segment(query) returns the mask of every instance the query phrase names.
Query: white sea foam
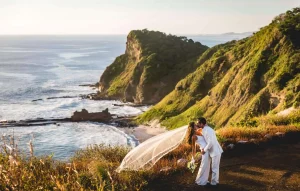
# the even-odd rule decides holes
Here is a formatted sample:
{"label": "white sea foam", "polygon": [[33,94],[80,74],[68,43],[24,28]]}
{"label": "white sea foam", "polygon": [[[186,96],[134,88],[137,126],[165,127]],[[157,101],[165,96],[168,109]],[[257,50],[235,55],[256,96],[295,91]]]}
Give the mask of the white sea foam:
{"label": "white sea foam", "polygon": [[105,53],[110,51],[101,50],[97,50],[99,51],[86,52],[80,53],[70,52],[64,53],[60,53],[59,56],[65,59],[69,60],[75,58],[81,57],[85,57],[89,56],[93,54],[100,53]]}
{"label": "white sea foam", "polygon": [[33,49],[29,48],[15,47],[1,47],[0,50],[0,52],[7,53],[34,53],[45,52],[49,52],[49,50],[45,49]]}
{"label": "white sea foam", "polygon": [[1,59],[0,64],[1,65],[2,64],[17,65],[25,65],[36,66],[40,66],[40,64],[32,62],[29,63],[27,62],[13,61],[15,62],[7,61],[2,61]]}
{"label": "white sea foam", "polygon": [[133,107],[127,106],[121,107],[113,105],[122,103],[118,101],[107,101],[103,100],[99,101],[95,101],[86,99],[82,100],[79,96],[78,98],[70,98],[50,99],[46,99],[39,101],[33,102],[29,102],[31,101],[15,104],[8,103],[8,104],[0,104],[0,119],[13,120],[21,120],[41,118],[66,118],[71,117],[74,111],[81,111],[82,109],[86,109],[90,112],[98,112],[108,108],[110,113],[115,114],[119,116],[128,116],[141,114],[148,107]]}
{"label": "white sea foam", "polygon": [[32,75],[23,73],[14,73],[4,72],[0,72],[1,77],[2,76],[9,77],[19,78],[25,80],[23,79],[29,80],[30,80],[30,81],[35,79],[36,78]]}
{"label": "white sea foam", "polygon": [[83,57],[90,56],[88,54],[80,53],[63,53],[59,54],[59,56],[65,59],[70,59],[79,57]]}
{"label": "white sea foam", "polygon": [[14,134],[16,140],[19,140],[18,145],[24,151],[28,153],[28,149],[27,144],[32,137],[33,136],[34,151],[36,155],[49,155],[50,153],[54,153],[54,158],[59,159],[67,159],[74,154],[75,151],[79,149],[83,149],[90,145],[98,144],[115,145],[121,145],[136,146],[136,142],[129,136],[114,127],[99,123],[61,123],[59,126],[55,125],[42,126],[9,128],[5,129],[0,129],[0,134],[6,134],[6,136]]}
{"label": "white sea foam", "polygon": [[0,50],[0,52],[7,53],[35,53],[46,52],[48,51],[36,50]]}

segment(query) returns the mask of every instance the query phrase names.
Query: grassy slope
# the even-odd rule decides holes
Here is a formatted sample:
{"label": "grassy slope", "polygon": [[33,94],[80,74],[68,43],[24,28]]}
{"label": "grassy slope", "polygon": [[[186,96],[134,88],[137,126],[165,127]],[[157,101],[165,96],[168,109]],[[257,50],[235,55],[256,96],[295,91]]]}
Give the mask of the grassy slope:
{"label": "grassy slope", "polygon": [[[210,122],[218,127],[241,121],[256,115],[267,114],[270,110],[279,111],[293,105],[297,105],[300,99],[299,90],[300,51],[293,44],[289,38],[280,31],[277,23],[274,22],[263,28],[253,36],[242,40],[221,45],[208,50],[206,52],[208,56],[202,55],[202,60],[197,62],[202,63],[196,71],[190,74],[176,85],[176,88],[159,103],[138,118],[138,122],[145,122],[157,118],[161,120],[163,125],[171,129],[184,125],[202,115],[209,119]],[[208,54],[209,52],[213,52],[213,54]]]}
{"label": "grassy slope", "polygon": [[[176,85],[175,89],[157,104],[148,111],[139,117],[140,122],[146,121],[150,119],[156,118],[163,119],[179,114],[186,109],[196,103],[196,100],[202,99],[208,93],[209,89],[213,87],[224,75],[230,66],[230,64],[227,59],[224,55],[224,52],[231,49],[236,42],[230,42],[226,44],[221,46],[216,46],[204,52],[202,56],[197,60],[196,64],[199,66],[196,71],[190,74]],[[218,73],[214,71],[219,71]]]}
{"label": "grassy slope", "polygon": [[138,103],[156,103],[173,89],[177,82],[197,67],[194,63],[198,56],[202,54],[207,48],[199,43],[195,43],[191,40],[189,40],[184,37],[178,37],[171,35],[167,35],[163,33],[159,32],[144,30],[136,30],[130,32],[127,38],[126,52],[115,60],[104,72],[100,79],[100,83],[103,88],[102,94],[110,98],[121,99]]}

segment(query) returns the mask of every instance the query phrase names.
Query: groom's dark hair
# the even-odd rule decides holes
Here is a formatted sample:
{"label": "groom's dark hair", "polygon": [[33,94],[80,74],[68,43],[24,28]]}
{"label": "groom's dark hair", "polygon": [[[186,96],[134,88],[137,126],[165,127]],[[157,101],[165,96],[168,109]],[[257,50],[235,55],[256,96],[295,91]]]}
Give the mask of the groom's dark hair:
{"label": "groom's dark hair", "polygon": [[198,122],[201,123],[205,125],[206,123],[206,119],[202,117],[200,117],[199,119],[198,117]]}

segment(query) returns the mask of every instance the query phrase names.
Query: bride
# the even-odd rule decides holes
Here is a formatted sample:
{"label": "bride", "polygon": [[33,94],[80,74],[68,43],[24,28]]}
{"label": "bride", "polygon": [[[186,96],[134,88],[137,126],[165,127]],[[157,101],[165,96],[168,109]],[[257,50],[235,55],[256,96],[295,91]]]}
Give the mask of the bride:
{"label": "bride", "polygon": [[[201,151],[204,149],[207,144],[202,134],[202,129],[196,127],[194,122],[190,122],[189,127],[188,125],[187,139],[189,144],[191,144],[192,148],[192,155],[194,159],[195,155],[197,145],[199,146]],[[207,184],[208,176],[209,176],[210,162],[209,154],[207,151],[203,156],[202,154],[201,164],[199,168],[195,182],[196,184],[201,185],[205,185]]]}
{"label": "bride", "polygon": [[[160,134],[149,139],[139,145],[133,149],[126,155],[121,164],[116,171],[120,172],[124,170],[145,170],[151,168],[157,161],[170,152],[175,149],[186,139],[192,146],[192,152],[194,157],[197,145],[199,145],[201,150],[207,145],[202,135],[201,130],[196,127],[194,122],[190,122],[189,125],[184,126],[164,133]],[[203,161],[209,157],[207,153],[202,156],[202,162],[196,179],[196,183],[202,185],[201,178],[204,174],[208,173],[206,169],[210,169],[205,167],[205,169],[201,168]]]}

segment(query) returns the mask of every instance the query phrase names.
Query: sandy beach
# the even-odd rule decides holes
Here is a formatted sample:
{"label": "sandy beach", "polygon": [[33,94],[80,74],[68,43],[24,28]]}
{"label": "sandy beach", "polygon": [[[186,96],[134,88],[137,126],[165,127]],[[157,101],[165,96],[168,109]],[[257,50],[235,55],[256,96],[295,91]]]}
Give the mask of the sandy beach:
{"label": "sandy beach", "polygon": [[129,135],[133,135],[140,143],[152,137],[165,132],[167,131],[166,128],[161,126],[158,122],[159,121],[153,121],[153,122],[147,125],[140,125],[136,127],[128,128],[121,128],[125,133]]}

